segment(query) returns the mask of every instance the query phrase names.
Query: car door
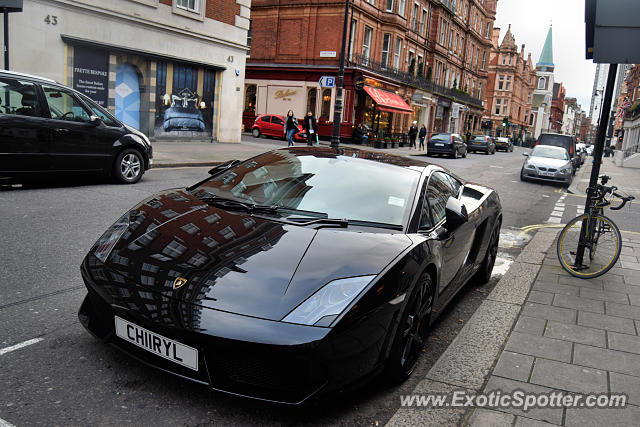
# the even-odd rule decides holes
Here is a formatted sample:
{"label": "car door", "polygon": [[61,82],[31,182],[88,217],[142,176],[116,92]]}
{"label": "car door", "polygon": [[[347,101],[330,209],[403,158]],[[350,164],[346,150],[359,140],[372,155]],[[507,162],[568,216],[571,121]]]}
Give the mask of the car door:
{"label": "car door", "polygon": [[34,172],[45,171],[49,169],[50,134],[48,119],[43,116],[43,103],[37,85],[22,78],[6,77],[0,77],[0,172]]}
{"label": "car door", "polygon": [[263,135],[272,135],[271,126],[271,116],[269,115],[261,115],[259,121],[259,126],[260,130]]}
{"label": "car door", "polygon": [[52,130],[51,135],[51,171],[91,171],[104,170],[110,156],[110,145],[108,139],[98,126],[91,121],[92,112],[86,108],[72,92],[56,86],[43,84],[42,87],[51,119]]}
{"label": "car door", "polygon": [[425,194],[426,200],[430,209],[434,224],[436,224],[437,232],[442,250],[442,265],[438,292],[441,293],[446,290],[449,285],[454,284],[456,279],[461,271],[465,259],[470,247],[469,237],[469,228],[466,224],[454,230],[446,230],[444,226],[445,218],[445,208],[449,197],[453,197],[458,198],[459,194],[455,194],[448,174],[441,171],[436,171],[430,176]]}
{"label": "car door", "polygon": [[285,121],[280,117],[274,115],[271,122],[273,131],[273,135],[282,138],[284,138],[285,134],[284,131]]}

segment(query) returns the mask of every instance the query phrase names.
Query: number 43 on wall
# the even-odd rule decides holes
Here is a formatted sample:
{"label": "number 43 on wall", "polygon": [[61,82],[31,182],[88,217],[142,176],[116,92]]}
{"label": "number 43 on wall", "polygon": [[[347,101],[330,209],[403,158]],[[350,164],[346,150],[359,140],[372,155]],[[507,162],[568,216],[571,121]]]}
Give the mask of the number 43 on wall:
{"label": "number 43 on wall", "polygon": [[51,25],[57,25],[58,22],[57,17],[58,16],[52,15],[48,15],[44,18],[44,22]]}

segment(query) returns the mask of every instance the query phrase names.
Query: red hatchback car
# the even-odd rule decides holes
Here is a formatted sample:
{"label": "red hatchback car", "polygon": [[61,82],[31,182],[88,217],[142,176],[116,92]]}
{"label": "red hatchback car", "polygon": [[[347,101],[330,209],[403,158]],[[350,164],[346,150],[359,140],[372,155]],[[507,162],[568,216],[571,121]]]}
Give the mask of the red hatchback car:
{"label": "red hatchback car", "polygon": [[[270,136],[285,139],[284,128],[286,117],[281,115],[263,114],[257,116],[252,127],[252,133],[254,137],[258,138],[262,135]],[[302,126],[298,124],[299,132],[294,135],[294,141],[299,142],[306,142],[306,134],[303,130]]]}

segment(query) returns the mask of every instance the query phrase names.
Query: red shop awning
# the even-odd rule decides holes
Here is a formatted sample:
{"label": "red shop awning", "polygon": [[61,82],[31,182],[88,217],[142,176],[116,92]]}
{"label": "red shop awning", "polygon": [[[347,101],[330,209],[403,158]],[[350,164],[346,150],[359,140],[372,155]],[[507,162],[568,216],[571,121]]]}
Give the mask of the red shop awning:
{"label": "red shop awning", "polygon": [[369,96],[373,99],[376,104],[376,109],[383,111],[405,114],[412,114],[413,112],[412,108],[397,94],[375,88],[369,86],[365,86],[364,89]]}

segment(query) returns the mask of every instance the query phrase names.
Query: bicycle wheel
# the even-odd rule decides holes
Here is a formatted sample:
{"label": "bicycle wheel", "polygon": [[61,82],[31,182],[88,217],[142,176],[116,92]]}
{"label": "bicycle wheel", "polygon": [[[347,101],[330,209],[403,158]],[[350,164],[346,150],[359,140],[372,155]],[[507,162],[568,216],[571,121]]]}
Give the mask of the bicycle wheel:
{"label": "bicycle wheel", "polygon": [[[616,263],[621,253],[622,243],[620,231],[612,220],[602,215],[592,215],[584,214],[573,219],[563,228],[557,243],[557,255],[562,267],[573,276],[585,279],[598,277],[610,270]],[[576,265],[577,250],[579,243],[583,243],[585,248],[581,265]],[[583,222],[585,222],[585,233],[583,234]]]}

